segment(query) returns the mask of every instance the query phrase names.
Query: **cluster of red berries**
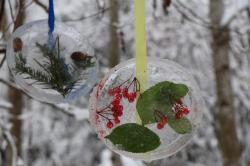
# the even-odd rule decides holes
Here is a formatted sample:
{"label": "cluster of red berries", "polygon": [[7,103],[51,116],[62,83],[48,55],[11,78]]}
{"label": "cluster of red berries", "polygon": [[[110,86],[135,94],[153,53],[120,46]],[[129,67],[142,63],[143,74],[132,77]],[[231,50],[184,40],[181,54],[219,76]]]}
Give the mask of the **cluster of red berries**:
{"label": "cluster of red berries", "polygon": [[[114,97],[119,99],[120,101],[122,97],[123,97],[129,101],[131,103],[133,103],[135,100],[137,96],[137,93],[139,90],[140,89],[138,80],[135,78],[134,77],[133,81],[126,86],[126,84],[124,87],[124,84],[128,82],[128,80],[124,82],[120,85],[114,88],[108,90],[109,97],[110,96],[114,96]],[[129,91],[131,88],[132,86],[132,90],[130,93]]]}
{"label": "cluster of red berries", "polygon": [[160,129],[164,128],[164,126],[168,123],[168,119],[161,111],[155,110],[154,113],[155,120],[157,121],[157,128]]}
{"label": "cluster of red berries", "polygon": [[[114,97],[113,98],[109,106],[105,108],[100,111],[97,111],[98,116],[99,115],[108,121],[106,125],[106,127],[110,129],[113,128],[114,124],[119,124],[120,122],[120,118],[123,114],[123,107],[121,103],[121,101],[124,97],[126,99],[131,103],[133,103],[135,100],[137,96],[137,92],[139,91],[138,87],[138,81],[135,77],[131,83],[129,83],[130,78],[118,86],[114,88],[108,90],[108,95],[112,97]],[[129,90],[132,89],[132,90],[130,93]],[[112,118],[109,117],[112,116]]]}
{"label": "cluster of red berries", "polygon": [[[123,107],[120,102],[121,98],[121,97],[117,95],[114,99],[109,106],[99,111],[97,111],[98,116],[99,115],[108,121],[106,125],[106,127],[111,129],[112,127],[113,129],[114,123],[116,124],[119,124],[120,122],[120,118],[123,114]],[[111,119],[110,117],[111,115]]]}
{"label": "cluster of red berries", "polygon": [[[173,107],[173,111],[175,112],[175,119],[178,120],[184,117],[184,115],[185,115],[189,114],[190,110],[183,104],[182,100],[178,100],[178,102],[177,100]],[[157,128],[160,129],[164,128],[164,126],[168,123],[168,119],[161,111],[155,110],[154,112],[154,116],[157,123]]]}
{"label": "cluster of red berries", "polygon": [[181,119],[185,115],[189,114],[190,110],[186,107],[188,106],[185,106],[181,100],[178,100],[175,104],[173,108],[175,113],[175,118],[176,120]]}
{"label": "cluster of red berries", "polygon": [[168,121],[167,117],[164,116],[157,124],[157,128],[160,129],[164,128],[164,127],[168,122]]}

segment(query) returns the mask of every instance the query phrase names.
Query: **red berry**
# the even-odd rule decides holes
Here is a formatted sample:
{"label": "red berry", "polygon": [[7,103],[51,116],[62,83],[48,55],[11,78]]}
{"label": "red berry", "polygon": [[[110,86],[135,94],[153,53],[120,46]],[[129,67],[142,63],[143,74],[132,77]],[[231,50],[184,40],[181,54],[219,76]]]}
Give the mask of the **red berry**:
{"label": "red berry", "polygon": [[109,120],[107,124],[107,128],[111,129],[112,127],[113,129],[113,123]]}
{"label": "red berry", "polygon": [[117,107],[114,107],[114,105],[111,109],[112,112],[116,112],[117,111]]}
{"label": "red berry", "polygon": [[182,113],[186,115],[190,113],[188,112],[190,112],[188,108],[183,108],[182,111]]}
{"label": "red berry", "polygon": [[135,98],[132,94],[129,94],[128,99],[128,100],[130,103],[134,102]]}
{"label": "red berry", "polygon": [[121,106],[119,102],[119,104],[115,103],[114,103],[113,107],[111,109],[112,112],[123,111],[123,107],[122,104]]}
{"label": "red berry", "polygon": [[175,118],[176,119],[180,119],[184,116],[183,115],[182,111],[178,111],[177,113],[176,111]]}
{"label": "red berry", "polygon": [[122,111],[123,111],[123,107],[124,106],[120,105],[118,107],[117,105],[117,110]]}
{"label": "red berry", "polygon": [[123,111],[122,110],[118,110],[117,113],[117,114],[120,118],[123,114]]}
{"label": "red berry", "polygon": [[120,104],[120,100],[115,99],[115,100],[112,101],[112,105],[115,106],[121,105]]}
{"label": "red berry", "polygon": [[131,92],[131,96],[134,98],[136,98],[137,94],[138,93],[134,92],[132,94]]}
{"label": "red berry", "polygon": [[116,94],[120,94],[121,92],[121,88],[119,87],[118,87],[114,88],[115,95]]}
{"label": "red berry", "polygon": [[110,89],[109,88],[108,93],[110,96],[114,96],[115,92],[114,93],[114,89]]}
{"label": "red berry", "polygon": [[115,111],[113,114],[114,117],[121,117],[123,115],[123,111]]}
{"label": "red berry", "polygon": [[123,92],[123,96],[126,98],[128,98],[129,94],[128,92],[128,88],[126,88],[128,87],[124,88]]}
{"label": "red berry", "polygon": [[161,123],[164,125],[168,123],[168,121],[167,117],[164,116],[161,120]]}
{"label": "red berry", "polygon": [[116,94],[115,99],[117,100],[121,100],[122,99],[122,95],[120,94]]}
{"label": "red berry", "polygon": [[119,117],[115,117],[114,120],[115,124],[119,124],[120,122]]}
{"label": "red berry", "polygon": [[164,125],[161,123],[157,123],[157,128],[160,129],[164,128]]}
{"label": "red berry", "polygon": [[117,111],[114,111],[113,114],[114,117],[118,117],[119,116]]}
{"label": "red berry", "polygon": [[121,105],[117,105],[119,106],[114,106],[111,110],[113,111],[113,115],[114,117],[118,117],[123,115],[123,106]]}

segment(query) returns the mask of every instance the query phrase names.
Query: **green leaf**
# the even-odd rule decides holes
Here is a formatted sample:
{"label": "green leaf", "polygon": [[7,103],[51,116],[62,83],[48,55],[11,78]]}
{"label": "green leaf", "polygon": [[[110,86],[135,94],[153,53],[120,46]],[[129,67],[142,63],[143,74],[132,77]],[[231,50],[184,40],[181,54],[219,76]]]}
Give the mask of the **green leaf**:
{"label": "green leaf", "polygon": [[192,125],[189,120],[185,117],[184,117],[180,119],[170,118],[168,122],[170,127],[176,132],[180,134],[182,134],[191,133],[192,129]]}
{"label": "green leaf", "polygon": [[169,89],[172,91],[169,93],[172,93],[172,96],[175,101],[185,96],[187,95],[185,94],[187,94],[189,90],[188,87],[184,84],[177,84],[171,83],[169,87]]}
{"label": "green leaf", "polygon": [[129,123],[118,126],[114,129],[111,134],[105,137],[105,138],[109,139],[112,143],[120,149],[123,150],[134,153],[145,153],[153,150],[157,148],[160,144],[160,140],[159,136],[149,129],[143,126],[139,125],[135,123]]}
{"label": "green leaf", "polygon": [[171,102],[169,103],[174,104],[176,100],[177,100],[185,96],[188,92],[188,87],[186,85],[182,84],[177,84],[170,82],[164,81],[166,82],[162,82],[155,85],[154,87],[158,87],[159,88],[154,88],[154,90],[159,90],[158,92],[158,96],[160,97],[156,98],[160,101],[165,102]]}
{"label": "green leaf", "polygon": [[186,95],[188,92],[188,88],[186,85],[182,84],[176,84],[171,82],[165,81],[157,84],[148,89],[140,95],[137,101],[137,106],[136,104],[137,111],[142,121],[142,124],[149,124],[157,122],[156,121],[154,114],[156,109],[157,110],[163,113],[164,115],[169,116],[174,116],[174,114],[172,111],[172,107],[175,102]]}

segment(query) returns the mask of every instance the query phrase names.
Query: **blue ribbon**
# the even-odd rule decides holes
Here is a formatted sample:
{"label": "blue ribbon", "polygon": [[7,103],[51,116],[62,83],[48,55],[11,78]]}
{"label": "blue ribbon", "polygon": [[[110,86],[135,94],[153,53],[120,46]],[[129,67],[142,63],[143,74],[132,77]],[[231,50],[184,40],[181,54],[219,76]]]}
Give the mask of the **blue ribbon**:
{"label": "blue ribbon", "polygon": [[53,0],[49,0],[49,14],[48,12],[49,16],[48,21],[49,29],[48,36],[49,34],[48,42],[49,48],[52,48],[53,46],[54,41],[53,37],[53,33],[55,25],[55,21],[54,8]]}

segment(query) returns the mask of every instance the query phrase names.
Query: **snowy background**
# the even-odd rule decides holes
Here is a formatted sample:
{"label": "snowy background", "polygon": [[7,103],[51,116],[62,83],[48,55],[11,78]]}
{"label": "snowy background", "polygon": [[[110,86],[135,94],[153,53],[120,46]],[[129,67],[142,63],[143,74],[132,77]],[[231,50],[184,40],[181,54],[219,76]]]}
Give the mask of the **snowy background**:
{"label": "snowy background", "polygon": [[[148,56],[169,59],[179,63],[191,73],[197,82],[205,102],[203,110],[204,116],[201,128],[192,141],[182,150],[171,157],[149,163],[116,156],[99,141],[93,129],[88,122],[88,96],[82,98],[74,105],[50,105],[38,102],[23,94],[22,102],[23,102],[22,114],[15,117],[9,113],[8,109],[15,106],[8,101],[7,95],[9,87],[17,87],[13,84],[5,61],[1,67],[0,74],[0,166],[5,166],[4,162],[5,150],[8,146],[8,140],[14,140],[8,131],[12,127],[11,118],[18,118],[22,120],[21,147],[21,154],[18,158],[17,165],[32,166],[131,166],[217,166],[222,165],[222,159],[214,129],[214,124],[213,112],[216,100],[215,85],[210,45],[211,39],[208,0],[173,0],[171,6],[165,11],[162,6],[162,0],[147,0],[147,22]],[[135,57],[133,15],[133,0],[117,0],[119,4],[119,22],[110,22],[110,0],[55,0],[55,9],[56,19],[76,28],[83,35],[88,38],[100,61],[100,69],[99,80],[108,71],[109,61],[110,39],[112,35],[109,30],[111,26],[115,27],[119,41],[120,62]],[[240,142],[243,146],[241,160],[243,166],[250,165],[250,68],[250,0],[225,0],[226,9],[224,13],[222,24],[226,24],[230,21],[230,27],[232,39],[230,45],[230,61],[236,113],[237,133]],[[8,38],[12,32],[13,26],[9,4],[10,1],[15,18],[18,4],[15,0],[5,1],[5,17],[0,30],[0,49],[4,49]],[[25,0],[25,10],[26,14],[24,23],[40,19],[47,19],[47,12],[33,0]],[[41,4],[48,5],[48,0],[40,0]],[[0,58],[5,57],[1,53]],[[122,161],[117,163],[116,159]]]}

